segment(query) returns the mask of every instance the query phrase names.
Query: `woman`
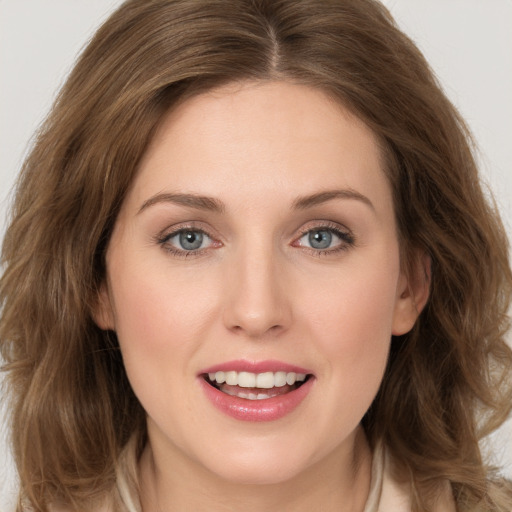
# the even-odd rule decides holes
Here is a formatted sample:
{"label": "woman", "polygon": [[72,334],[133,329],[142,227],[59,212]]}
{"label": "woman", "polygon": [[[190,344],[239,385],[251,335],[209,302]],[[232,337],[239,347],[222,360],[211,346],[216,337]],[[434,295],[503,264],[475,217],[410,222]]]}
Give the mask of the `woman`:
{"label": "woman", "polygon": [[494,477],[481,459],[477,440],[499,426],[510,412],[512,353],[503,340],[512,284],[505,236],[497,215],[482,194],[464,123],[442,94],[421,54],[395,26],[385,8],[372,0],[244,1],[150,0],[126,2],[99,31],[81,56],[24,166],[3,251],[1,342],[12,397],[13,445],[22,487],[19,510],[325,510],[511,510],[510,488]]}

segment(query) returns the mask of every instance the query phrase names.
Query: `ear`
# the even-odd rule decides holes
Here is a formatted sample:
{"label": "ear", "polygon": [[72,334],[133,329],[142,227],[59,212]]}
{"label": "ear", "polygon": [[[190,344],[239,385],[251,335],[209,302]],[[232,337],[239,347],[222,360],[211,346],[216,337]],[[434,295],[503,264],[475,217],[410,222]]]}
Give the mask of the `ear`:
{"label": "ear", "polygon": [[392,332],[393,335],[402,335],[410,331],[413,327],[418,317],[428,301],[431,279],[431,259],[424,251],[418,252],[414,256],[412,263],[407,270],[403,269],[400,276],[397,291],[393,321]]}
{"label": "ear", "polygon": [[93,307],[92,316],[94,321],[99,328],[103,330],[115,330],[115,318],[106,282],[103,282],[99,290],[96,303]]}

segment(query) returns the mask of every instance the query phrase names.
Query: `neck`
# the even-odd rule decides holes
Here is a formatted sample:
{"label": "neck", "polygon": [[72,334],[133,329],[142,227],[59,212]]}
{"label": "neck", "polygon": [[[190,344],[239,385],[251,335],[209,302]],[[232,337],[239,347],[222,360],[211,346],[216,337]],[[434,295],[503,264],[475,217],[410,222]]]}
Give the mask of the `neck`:
{"label": "neck", "polygon": [[142,508],[143,512],[174,512],[186,510],[193,510],[197,512],[224,512],[238,510],[253,512],[264,510],[279,510],[285,512],[309,512],[313,510],[321,510],[325,512],[361,512],[364,508],[369,492],[371,471],[371,453],[364,431],[359,427],[347,444],[314,463],[293,477],[283,482],[266,484],[251,484],[226,481],[194,461],[189,460],[178,449],[171,458],[165,458],[148,443],[139,464]]}

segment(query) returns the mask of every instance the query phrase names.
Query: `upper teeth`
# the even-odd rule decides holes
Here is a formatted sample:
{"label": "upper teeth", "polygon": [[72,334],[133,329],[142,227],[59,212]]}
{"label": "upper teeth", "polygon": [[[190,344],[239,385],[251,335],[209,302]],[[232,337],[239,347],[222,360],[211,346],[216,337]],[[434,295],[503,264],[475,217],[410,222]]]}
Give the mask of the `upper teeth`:
{"label": "upper teeth", "polygon": [[296,382],[301,382],[305,380],[307,374],[280,371],[276,372],[268,372],[256,374],[248,372],[225,371],[219,371],[208,374],[210,381],[220,384],[225,383],[229,385],[237,386],[247,388],[260,388],[269,389],[275,387],[281,387],[287,385],[292,385]]}

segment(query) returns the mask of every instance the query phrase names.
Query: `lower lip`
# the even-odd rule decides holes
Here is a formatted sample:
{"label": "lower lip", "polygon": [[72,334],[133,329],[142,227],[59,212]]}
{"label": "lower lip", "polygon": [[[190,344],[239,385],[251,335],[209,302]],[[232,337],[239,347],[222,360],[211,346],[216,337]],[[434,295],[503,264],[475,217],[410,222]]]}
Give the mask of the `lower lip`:
{"label": "lower lip", "polygon": [[310,377],[306,382],[296,389],[288,393],[278,396],[266,399],[258,400],[251,400],[229,395],[220,391],[206,382],[204,378],[199,377],[200,383],[207,397],[215,407],[225,414],[238,420],[254,422],[261,422],[277,420],[287,415],[296,409],[309,393],[313,384],[314,378]]}

